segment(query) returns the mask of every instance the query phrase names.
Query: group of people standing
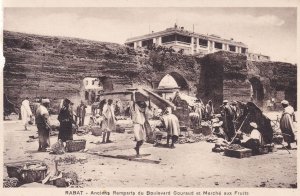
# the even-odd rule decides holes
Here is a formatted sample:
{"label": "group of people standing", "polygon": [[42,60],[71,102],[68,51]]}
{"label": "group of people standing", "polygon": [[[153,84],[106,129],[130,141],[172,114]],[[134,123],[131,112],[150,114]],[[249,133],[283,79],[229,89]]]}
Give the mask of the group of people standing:
{"label": "group of people standing", "polygon": [[[130,106],[130,114],[133,124],[133,130],[136,142],[135,150],[138,157],[139,156],[141,147],[144,142],[152,131],[149,122],[152,110],[150,99],[148,106],[145,100],[136,100],[134,92]],[[87,107],[82,101],[74,113],[72,107],[74,104],[68,99],[64,99],[61,106],[58,117],[58,120],[60,124],[58,139],[65,143],[68,140],[73,140],[73,125],[83,126]],[[222,105],[220,106],[222,123],[214,127],[216,130],[222,128],[222,134],[227,136],[223,138],[231,142],[240,134],[236,131],[235,122],[239,116],[240,112],[236,101],[234,101],[229,104],[228,100],[224,100]],[[39,143],[38,151],[45,151],[50,145],[50,136],[51,126],[49,118],[49,111],[50,99],[41,99],[41,103],[37,108],[35,114],[35,120],[38,131]],[[116,124],[115,109],[112,98],[107,101],[103,99],[103,106],[101,113],[103,118],[99,124],[103,132],[102,143],[111,143],[110,137],[111,131],[116,131]],[[293,122],[295,122],[295,115],[293,107],[289,105],[288,101],[285,100],[281,102],[283,108],[283,112],[280,121],[280,127],[283,136],[288,145],[287,148],[291,148],[291,143],[295,142],[296,138],[294,133],[295,129]],[[167,139],[167,145],[171,148],[175,148],[175,144],[180,133],[180,127],[178,118],[172,113],[172,109],[168,107],[159,116],[165,130],[168,134]],[[214,116],[214,108],[211,100],[210,99],[205,107],[202,101],[198,100],[193,108],[193,112],[198,114],[202,120],[203,119],[211,120]],[[21,109],[22,120],[26,131],[28,128],[28,121],[33,116],[28,98],[27,98],[22,102]],[[250,125],[254,130],[244,137],[247,138],[254,139],[256,143],[263,143],[261,135],[260,127],[254,122],[251,122]],[[169,143],[171,138],[171,146]]]}
{"label": "group of people standing", "polygon": [[[148,106],[145,100],[137,100],[134,92],[132,96],[132,101],[130,107],[130,111],[131,117],[133,124],[133,130],[136,142],[136,145],[134,149],[138,158],[140,155],[140,149],[143,143],[149,139],[149,137],[156,137],[156,136],[149,123],[149,118],[152,114],[152,109],[151,105],[150,100]],[[167,147],[174,149],[180,133],[180,127],[178,118],[172,113],[172,107],[166,107],[163,113],[158,116],[162,123],[164,131],[167,132]],[[171,139],[171,144],[169,143]]]}

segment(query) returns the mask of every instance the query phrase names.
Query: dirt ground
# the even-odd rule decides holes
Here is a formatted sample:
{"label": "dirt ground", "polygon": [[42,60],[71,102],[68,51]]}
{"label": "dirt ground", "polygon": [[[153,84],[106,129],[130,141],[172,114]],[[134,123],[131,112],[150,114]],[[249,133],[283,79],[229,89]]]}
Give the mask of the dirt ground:
{"label": "dirt ground", "polygon": [[[86,159],[86,162],[71,164],[60,164],[58,168],[61,171],[74,171],[78,174],[81,186],[86,187],[197,187],[201,188],[218,187],[244,187],[295,188],[297,181],[297,156],[296,144],[293,144],[291,154],[277,146],[279,149],[277,152],[240,159],[227,157],[220,153],[211,152],[214,144],[203,141],[196,143],[177,144],[175,149],[159,147],[154,147],[150,144],[143,144],[141,151],[142,154],[152,154],[142,158],[149,160],[160,161],[160,164],[131,161],[120,159],[109,158],[91,154],[93,152],[109,155],[126,155],[130,156],[135,154],[134,147],[135,143],[133,134],[129,133],[112,133],[111,139],[115,142],[108,144],[94,144],[101,140],[101,136],[86,135],[80,136],[74,135],[74,139],[79,139],[83,138],[87,140],[86,152],[67,153],[63,155],[52,155],[47,152],[37,152],[38,144],[37,138],[33,142],[28,142],[29,136],[36,135],[37,130],[35,126],[31,126],[29,131],[24,131],[21,121],[16,120],[4,121],[4,163],[32,159],[45,161],[52,168],[54,157],[64,157],[72,155],[79,159]],[[57,136],[51,136],[51,144],[57,142]],[[4,167],[4,177],[7,176],[5,165]],[[271,117],[276,117],[276,113],[272,113]]]}

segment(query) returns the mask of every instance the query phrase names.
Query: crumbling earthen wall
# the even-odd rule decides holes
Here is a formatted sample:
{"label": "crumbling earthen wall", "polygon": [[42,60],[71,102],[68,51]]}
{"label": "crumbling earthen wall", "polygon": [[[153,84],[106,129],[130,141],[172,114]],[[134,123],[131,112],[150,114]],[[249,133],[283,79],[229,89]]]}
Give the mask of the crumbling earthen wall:
{"label": "crumbling earthen wall", "polygon": [[[216,105],[221,104],[223,99],[248,101],[250,97],[252,79],[256,78],[263,86],[263,102],[276,92],[284,92],[285,97],[292,103],[296,104],[296,66],[287,63],[273,62],[249,62],[244,55],[227,52],[219,52],[200,58],[178,54],[170,50],[161,49],[137,50],[117,44],[70,38],[42,36],[4,31],[4,55],[6,59],[6,64],[4,70],[4,92],[12,102],[19,104],[26,97],[32,98],[41,96],[48,97],[53,101],[68,97],[74,100],[84,98],[82,81],[86,77],[107,77],[121,81],[132,81],[132,87],[155,88],[161,79],[167,74],[173,74],[181,85],[187,84],[187,91],[191,96],[196,95],[205,101],[212,99]],[[122,89],[122,84],[118,84],[118,88]]]}

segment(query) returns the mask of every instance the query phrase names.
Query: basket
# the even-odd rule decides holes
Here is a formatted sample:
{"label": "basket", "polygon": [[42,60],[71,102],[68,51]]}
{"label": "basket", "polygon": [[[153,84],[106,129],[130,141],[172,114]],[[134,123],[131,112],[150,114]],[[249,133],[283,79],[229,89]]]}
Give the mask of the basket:
{"label": "basket", "polygon": [[212,134],[212,130],[210,126],[202,126],[202,134],[205,136],[211,135]]}
{"label": "basket", "polygon": [[120,126],[121,125],[116,125],[116,132],[119,133],[125,133],[125,128]]}
{"label": "basket", "polygon": [[181,144],[187,143],[186,142],[186,137],[182,136],[184,135],[179,135],[178,139],[178,143]]}
{"label": "basket", "polygon": [[282,144],[283,142],[283,136],[279,135],[275,136],[273,136],[273,140],[272,141],[276,144]]}
{"label": "basket", "polygon": [[85,149],[86,145],[86,140],[82,139],[78,140],[70,140],[66,141],[66,151],[70,152],[74,152],[79,151]]}
{"label": "basket", "polygon": [[97,136],[101,136],[103,131],[102,130],[99,126],[92,126],[90,130],[91,130],[92,134],[92,135]]}
{"label": "basket", "polygon": [[[40,161],[35,160],[31,161],[27,161],[15,162],[6,164],[7,170],[7,171],[9,178],[13,178],[13,177],[17,178],[20,182],[22,184],[36,182],[38,182],[44,179],[46,176],[48,169],[48,167],[44,162]],[[39,167],[31,169],[30,166],[34,165],[38,165],[37,164],[41,165],[41,167]]]}
{"label": "basket", "polygon": [[235,150],[229,149],[225,149],[224,154],[226,156],[237,158],[244,158],[252,156],[252,150],[250,149],[245,148],[243,149]]}

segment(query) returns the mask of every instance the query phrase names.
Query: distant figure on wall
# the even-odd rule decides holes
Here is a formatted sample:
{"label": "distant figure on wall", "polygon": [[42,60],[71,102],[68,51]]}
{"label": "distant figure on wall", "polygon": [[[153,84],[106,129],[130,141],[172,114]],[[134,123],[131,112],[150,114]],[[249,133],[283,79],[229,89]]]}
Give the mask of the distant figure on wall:
{"label": "distant figure on wall", "polygon": [[22,101],[21,108],[21,114],[23,125],[25,126],[25,130],[28,130],[28,123],[30,120],[32,116],[32,112],[30,107],[30,103],[28,99],[28,98],[27,96],[23,102]]}

